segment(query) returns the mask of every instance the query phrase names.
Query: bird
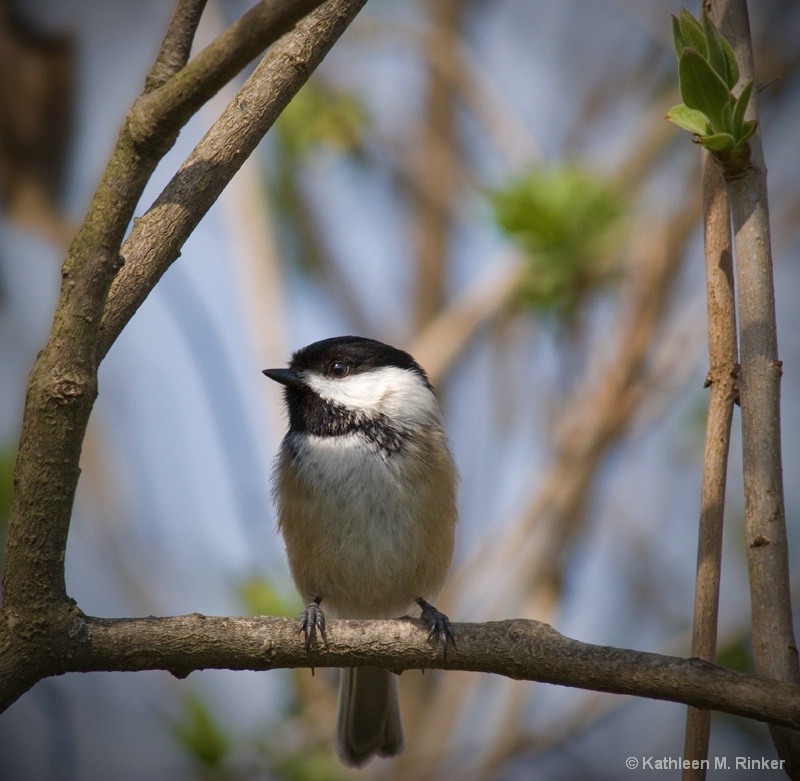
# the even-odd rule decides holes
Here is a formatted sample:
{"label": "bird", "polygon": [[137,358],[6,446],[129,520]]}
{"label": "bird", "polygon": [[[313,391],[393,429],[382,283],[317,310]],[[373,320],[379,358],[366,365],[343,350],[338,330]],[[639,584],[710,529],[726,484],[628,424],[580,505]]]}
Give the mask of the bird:
{"label": "bird", "polygon": [[[300,617],[299,631],[304,632],[307,652],[319,639],[327,643],[325,615],[351,619],[390,619],[404,616],[418,604],[430,639],[441,644],[445,658],[455,639],[448,617],[432,606],[446,579],[454,549],[458,476],[444,428],[441,408],[425,370],[406,352],[373,339],[357,336],[339,336],[315,342],[294,352],[287,368],[267,369],[262,373],[284,386],[289,428],[281,443],[273,472],[273,492],[292,577],[306,605]],[[343,668],[340,675],[336,749],[343,764],[359,767],[375,756],[396,757],[404,748],[395,674],[378,668]]]}

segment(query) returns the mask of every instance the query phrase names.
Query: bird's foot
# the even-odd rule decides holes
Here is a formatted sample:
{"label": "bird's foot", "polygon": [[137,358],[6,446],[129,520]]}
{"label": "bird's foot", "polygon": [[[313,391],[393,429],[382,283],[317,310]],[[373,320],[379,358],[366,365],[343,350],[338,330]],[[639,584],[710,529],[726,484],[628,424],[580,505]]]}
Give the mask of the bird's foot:
{"label": "bird's foot", "polygon": [[422,598],[418,598],[416,602],[422,609],[421,619],[427,625],[429,630],[428,637],[429,640],[436,638],[441,645],[443,650],[443,659],[447,659],[448,644],[451,644],[454,650],[456,650],[456,644],[448,616],[442,613]]}
{"label": "bird's foot", "polygon": [[300,615],[300,619],[299,632],[305,633],[305,646],[307,653],[312,645],[316,643],[318,630],[324,645],[327,645],[326,627],[324,614],[320,606],[321,598],[315,598],[312,602],[307,605]]}

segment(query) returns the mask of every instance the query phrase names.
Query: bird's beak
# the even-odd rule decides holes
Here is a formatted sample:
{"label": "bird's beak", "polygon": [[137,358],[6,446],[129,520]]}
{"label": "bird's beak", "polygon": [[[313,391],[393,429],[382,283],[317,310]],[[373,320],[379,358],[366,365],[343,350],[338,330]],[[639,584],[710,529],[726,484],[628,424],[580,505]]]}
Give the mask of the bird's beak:
{"label": "bird's beak", "polygon": [[279,383],[288,387],[299,387],[305,384],[299,376],[291,370],[278,368],[279,369],[267,369],[263,370],[263,374],[269,378]]}

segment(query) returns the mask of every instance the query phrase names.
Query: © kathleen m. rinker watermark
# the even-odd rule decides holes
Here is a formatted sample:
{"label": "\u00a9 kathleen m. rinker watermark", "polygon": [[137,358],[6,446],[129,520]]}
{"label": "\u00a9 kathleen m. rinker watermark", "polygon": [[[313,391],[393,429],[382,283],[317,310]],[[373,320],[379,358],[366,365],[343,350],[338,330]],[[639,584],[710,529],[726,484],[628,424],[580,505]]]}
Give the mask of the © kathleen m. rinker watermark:
{"label": "\u00a9 kathleen m. rinker watermark", "polygon": [[759,758],[739,756],[730,757],[726,756],[721,756],[700,760],[690,760],[680,757],[630,756],[625,760],[625,764],[628,769],[657,770],[677,770],[698,769],[731,770],[783,770],[786,762],[782,759],[772,759],[764,757]]}

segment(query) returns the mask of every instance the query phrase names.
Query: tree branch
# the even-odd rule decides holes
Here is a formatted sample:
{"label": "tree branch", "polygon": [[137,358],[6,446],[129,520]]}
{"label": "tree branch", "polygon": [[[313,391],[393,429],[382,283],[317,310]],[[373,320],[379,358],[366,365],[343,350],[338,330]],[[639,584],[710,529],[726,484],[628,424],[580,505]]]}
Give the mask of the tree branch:
{"label": "tree branch", "polygon": [[119,248],[136,204],[163,151],[161,147],[138,154],[130,134],[130,121],[126,121],[83,223],[71,245],[62,270],[62,287],[48,344],[38,356],[28,382],[19,451],[14,474],[14,492],[8,530],[6,564],[3,580],[3,610],[15,612],[14,625],[26,606],[41,620],[51,607],[65,603],[64,556],[74,496],[79,474],[79,459],[87,422],[97,394],[97,372],[96,347],[101,315],[112,280],[120,267]]}
{"label": "tree branch", "polygon": [[[36,605],[35,614],[41,619],[51,606],[65,604],[64,553],[79,469],[78,465],[84,433],[97,392],[97,365],[104,352],[97,351],[102,314],[111,285],[120,267],[120,246],[138,200],[157,163],[174,142],[188,107],[193,108],[205,89],[196,85],[196,78],[208,78],[212,90],[219,76],[208,76],[207,69],[214,63],[228,73],[233,66],[242,67],[241,55],[233,55],[224,47],[252,41],[253,31],[239,22],[161,88],[140,97],[129,114],[81,228],[71,246],[62,271],[62,288],[49,343],[39,356],[29,380],[19,453],[14,476],[15,488],[8,533],[6,565],[3,584],[5,609]],[[302,11],[304,4],[278,1],[257,5],[261,15],[253,20],[254,9],[243,17],[258,25],[260,45],[275,39]],[[181,37],[185,44],[191,32],[182,21],[173,19],[161,53],[172,48],[171,36]],[[321,50],[326,53],[333,41],[327,37]],[[183,102],[174,95],[176,90],[189,96]],[[164,69],[158,60],[150,76]],[[339,5],[332,1],[328,3],[334,13]],[[293,71],[293,62],[281,64]],[[199,210],[193,226],[205,212]]]}
{"label": "tree branch", "polygon": [[[781,363],[778,358],[777,335],[766,174],[759,132],[750,141],[751,163],[741,171],[724,170],[735,236],[737,294],[739,307],[740,388],[746,532],[753,626],[753,646],[756,671],[761,675],[794,683],[800,682],[800,671],[793,625],[781,455],[780,404]],[[748,13],[746,0],[722,0],[720,6],[721,30],[732,44],[740,70],[740,84],[755,78]],[[773,727],[772,734],[779,755],[786,760],[789,777],[800,780],[800,734]],[[758,118],[755,89],[747,113],[747,119]]]}
{"label": "tree branch", "polygon": [[[246,61],[229,47],[265,45],[286,29],[310,6],[307,2],[275,0],[261,3],[176,75],[138,99],[125,123],[82,226],[70,248],[62,270],[62,287],[48,344],[38,357],[29,379],[7,536],[0,630],[0,679],[6,689],[2,696],[18,696],[43,677],[54,674],[54,664],[71,640],[77,609],[67,595],[64,574],[65,549],[78,477],[82,444],[97,391],[97,366],[113,338],[99,351],[103,311],[120,265],[120,246],[142,192],[155,167],[176,138],[183,117],[218,88],[219,75],[207,69],[218,66],[229,76]],[[264,61],[280,72],[256,84],[274,84],[276,91],[250,95],[245,89],[223,119],[229,134],[207,135],[206,142],[222,144],[231,164],[225,167],[213,154],[202,160],[192,156],[167,190],[154,209],[166,221],[170,204],[179,208],[184,229],[178,242],[167,245],[176,257],[182,243],[271,123],[262,117],[276,117],[366,0],[330,0],[299,35],[287,36],[273,57]],[[187,53],[200,7],[181,2],[148,82],[159,82]],[[142,269],[134,265],[134,274],[126,274],[125,292],[137,287],[142,301],[158,278],[139,279]],[[170,232],[157,218],[139,223],[158,241]],[[230,118],[233,113],[259,129],[259,136]],[[258,102],[246,106],[248,95]],[[116,320],[120,329],[128,320]],[[205,87],[196,81],[208,78]]]}
{"label": "tree branch", "polygon": [[121,250],[126,262],[111,290],[103,317],[98,355],[102,359],[121,331],[169,266],[176,260],[185,241],[245,160],[363,6],[367,0],[329,0],[273,46],[231,103],[197,146],[146,214],[138,220]]}
{"label": "tree branch", "polygon": [[[266,617],[208,617],[196,614],[164,618],[112,619],[86,617],[76,614],[69,632],[71,642],[52,672],[167,670],[180,678],[204,668],[265,670],[281,668],[362,666],[379,667],[399,672],[415,669],[442,669],[494,673],[512,678],[680,702],[800,729],[800,687],[732,671],[702,661],[587,644],[563,636],[547,625],[533,620],[518,619],[480,624],[455,624],[458,648],[444,660],[437,645],[430,643],[421,621],[410,619],[391,621],[330,621],[328,629],[329,644],[306,653],[294,619]],[[0,701],[0,708],[9,705],[9,698]],[[6,688],[0,679],[0,692]]]}
{"label": "tree branch", "polygon": [[410,351],[424,367],[435,388],[442,384],[446,374],[456,360],[457,356],[465,350],[479,328],[509,306],[525,275],[525,269],[515,257],[512,263],[494,263],[462,292],[445,305],[419,332],[413,342]]}
{"label": "tree branch", "polygon": [[[165,135],[171,137],[170,146],[178,132],[198,109],[202,106],[259,54],[293,28],[296,23],[315,8],[323,4],[325,0],[262,0],[228,28],[191,61],[155,90],[149,90],[134,104],[129,119],[132,135],[142,145],[151,144],[153,138]],[[181,35],[172,33],[173,22],[147,84],[164,78],[167,70],[163,60],[169,57],[165,52],[174,47],[183,46],[185,52],[186,40],[175,42]],[[182,3],[175,15],[181,11]]]}
{"label": "tree branch", "polygon": [[[704,452],[692,641],[692,656],[713,662],[716,656],[725,492],[733,408],[737,391],[737,348],[731,233],[729,206],[721,170],[708,152],[702,151],[706,281],[709,338],[709,369],[707,384],[710,388]],[[684,758],[690,761],[706,759],[708,753],[711,713],[707,711],[690,708],[687,717]],[[701,762],[698,767],[684,769],[683,781],[702,781],[706,774]]]}
{"label": "tree branch", "polygon": [[151,92],[164,84],[188,62],[194,37],[207,0],[179,0],[156,60],[146,80],[145,87],[145,93]]}

